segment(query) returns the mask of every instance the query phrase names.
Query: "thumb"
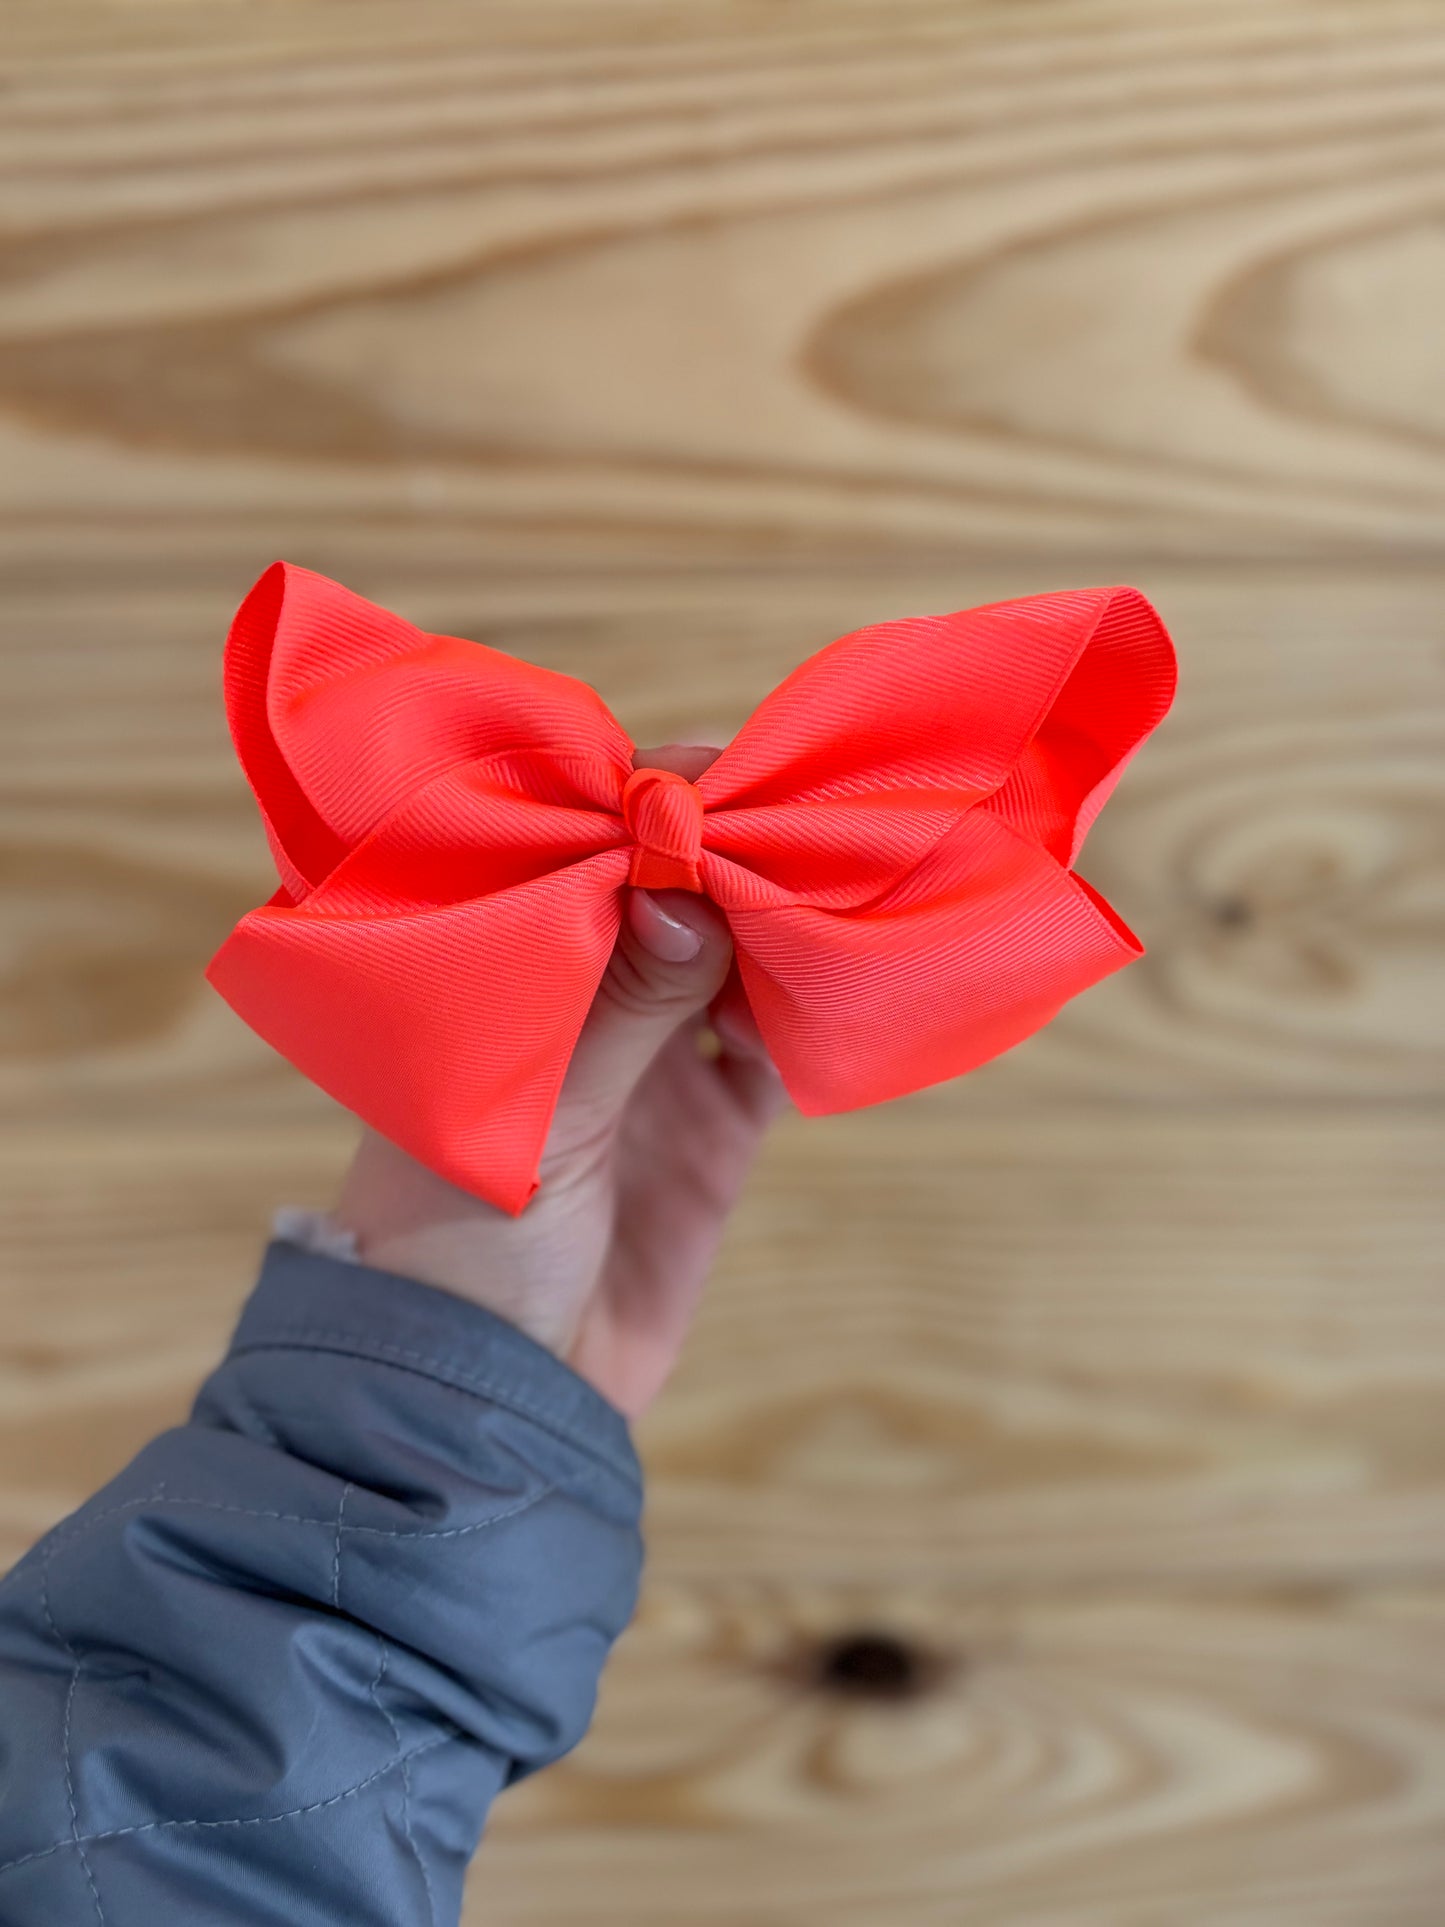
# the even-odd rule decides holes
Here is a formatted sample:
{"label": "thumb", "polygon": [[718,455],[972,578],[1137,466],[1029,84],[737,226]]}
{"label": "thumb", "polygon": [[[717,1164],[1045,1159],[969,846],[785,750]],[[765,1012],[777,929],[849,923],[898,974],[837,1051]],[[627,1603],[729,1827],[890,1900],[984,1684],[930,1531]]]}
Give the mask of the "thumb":
{"label": "thumb", "polygon": [[549,1161],[608,1135],[631,1094],[663,1046],[689,1017],[700,1020],[726,979],[733,953],[726,918],[709,900],[691,891],[652,891],[628,887],[620,939],[578,1039],[559,1100],[548,1147]]}

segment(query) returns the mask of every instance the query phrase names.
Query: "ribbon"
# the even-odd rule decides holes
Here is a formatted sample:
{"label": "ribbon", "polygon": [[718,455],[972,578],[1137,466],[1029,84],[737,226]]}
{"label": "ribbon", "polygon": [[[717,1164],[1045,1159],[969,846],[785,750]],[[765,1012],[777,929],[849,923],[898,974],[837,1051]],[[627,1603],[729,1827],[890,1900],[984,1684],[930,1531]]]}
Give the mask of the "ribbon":
{"label": "ribbon", "polygon": [[240,606],[225,648],[224,695],[235,749],[258,803],[281,883],[268,902],[244,916],[207,966],[207,979],[248,1025],[335,1100],[447,1179],[515,1215],[535,1193],[540,1155],[575,1041],[620,932],[624,886],[702,891],[726,914],[737,960],[722,999],[745,999],[797,1108],[813,1116],[873,1104],[959,1075],[1023,1040],[1074,995],[1143,954],[1139,940],[1072,867],[1088,829],[1132,755],[1169,709],[1175,654],[1160,618],[1139,591],[1121,586],[1041,595],[954,614],[881,623],[836,640],[789,674],[697,781],[632,766],[634,746],[598,695],[585,684],[470,641],[425,633],[317,573],[276,562]]}

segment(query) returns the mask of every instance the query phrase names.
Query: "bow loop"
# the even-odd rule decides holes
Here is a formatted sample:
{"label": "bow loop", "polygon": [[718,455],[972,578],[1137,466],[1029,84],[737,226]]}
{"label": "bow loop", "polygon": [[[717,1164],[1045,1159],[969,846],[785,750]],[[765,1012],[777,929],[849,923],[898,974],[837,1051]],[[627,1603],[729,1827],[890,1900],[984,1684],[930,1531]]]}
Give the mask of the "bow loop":
{"label": "bow loop", "polygon": [[275,856],[281,888],[241,920],[206,968],[209,981],[265,1039],[347,1108],[452,1182],[515,1214],[531,1198],[559,1087],[620,930],[624,885],[705,891],[727,915],[738,965],[723,998],[747,1003],[796,1105],[809,1114],[856,1108],[951,1078],[1024,1040],[1075,994],[1138,957],[1143,946],[1071,867],[1095,814],[1173,698],[1174,656],[1164,624],[1136,589],[1092,588],[865,628],[830,645],[789,675],[694,783],[667,769],[635,770],[633,744],[590,687],[472,642],[427,634],[317,574],[276,563],[239,609],[226,646],[225,691],[230,728]]}
{"label": "bow loop", "polygon": [[[224,694],[236,753],[257,797],[282,882],[295,903],[307,897],[357,846],[435,785],[445,786],[462,764],[487,771],[500,792],[517,791],[564,809],[608,809],[631,763],[632,745],[594,690],[572,678],[517,660],[475,642],[426,633],[317,573],[278,561],[264,573],[240,606],[227,639]],[[433,810],[433,840],[444,847],[447,810]]]}
{"label": "bow loop", "polygon": [[697,870],[702,847],[704,805],[702,796],[693,783],[672,770],[647,768],[634,771],[624,785],[621,802],[624,822],[634,846],[628,880],[634,885],[648,889],[674,888],[700,892],[702,887]]}

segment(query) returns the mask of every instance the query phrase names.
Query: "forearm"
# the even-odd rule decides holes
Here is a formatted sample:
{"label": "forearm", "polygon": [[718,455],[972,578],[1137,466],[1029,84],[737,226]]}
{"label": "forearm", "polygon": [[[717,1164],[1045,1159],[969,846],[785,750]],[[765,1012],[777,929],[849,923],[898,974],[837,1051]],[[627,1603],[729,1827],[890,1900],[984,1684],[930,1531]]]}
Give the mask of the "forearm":
{"label": "forearm", "polygon": [[512,1326],[482,1309],[415,1282],[274,1243],[227,1358],[203,1388],[189,1423],[154,1440],[118,1479],[42,1541],[0,1587],[0,1917],[9,1922],[195,1923],[454,1923],[464,1870],[496,1790],[565,1753],[586,1730],[603,1659],[632,1612],[640,1568],[640,1476],[624,1419],[596,1391]]}

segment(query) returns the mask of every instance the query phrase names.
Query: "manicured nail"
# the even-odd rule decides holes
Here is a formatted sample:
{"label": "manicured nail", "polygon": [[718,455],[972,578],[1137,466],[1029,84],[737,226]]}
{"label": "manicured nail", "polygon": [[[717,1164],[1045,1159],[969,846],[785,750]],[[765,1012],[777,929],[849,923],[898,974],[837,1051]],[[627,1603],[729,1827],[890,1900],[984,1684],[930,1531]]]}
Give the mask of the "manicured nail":
{"label": "manicured nail", "polygon": [[629,893],[628,913],[632,929],[639,943],[660,961],[675,964],[686,963],[697,957],[703,948],[704,939],[696,929],[665,911],[649,892],[634,888]]}

